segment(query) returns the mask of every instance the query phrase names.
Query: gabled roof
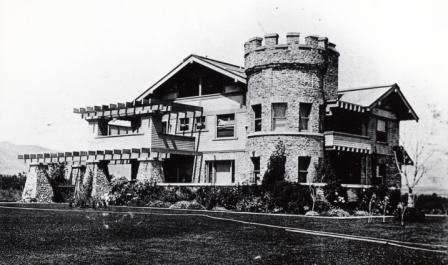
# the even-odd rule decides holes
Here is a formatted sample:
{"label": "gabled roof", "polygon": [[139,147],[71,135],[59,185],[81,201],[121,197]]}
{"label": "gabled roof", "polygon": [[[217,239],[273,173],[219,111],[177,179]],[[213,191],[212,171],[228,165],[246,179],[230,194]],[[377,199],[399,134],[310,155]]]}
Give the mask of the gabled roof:
{"label": "gabled roof", "polygon": [[212,59],[205,57],[200,56],[193,54],[188,56],[179,64],[158,81],[146,90],[135,99],[140,100],[152,93],[159,87],[169,79],[189,64],[192,63],[197,63],[203,65],[203,66],[227,76],[245,84],[246,84],[246,77],[244,68],[239,66]]}
{"label": "gabled roof", "polygon": [[339,101],[345,102],[357,105],[371,109],[380,105],[382,101],[386,99],[394,93],[397,94],[401,102],[407,110],[408,115],[402,119],[415,119],[417,122],[419,118],[409,103],[404,96],[397,84],[391,84],[393,85],[376,86],[351,89],[343,90],[338,91]]}

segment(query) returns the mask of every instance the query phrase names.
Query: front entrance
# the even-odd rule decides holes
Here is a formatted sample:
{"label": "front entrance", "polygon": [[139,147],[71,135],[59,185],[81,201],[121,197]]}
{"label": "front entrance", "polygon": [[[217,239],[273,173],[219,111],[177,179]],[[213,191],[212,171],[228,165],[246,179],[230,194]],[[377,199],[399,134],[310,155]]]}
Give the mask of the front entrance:
{"label": "front entrance", "polygon": [[194,160],[194,156],[180,155],[171,155],[171,157],[163,162],[163,168],[165,176],[165,183],[191,183],[192,181],[193,170]]}

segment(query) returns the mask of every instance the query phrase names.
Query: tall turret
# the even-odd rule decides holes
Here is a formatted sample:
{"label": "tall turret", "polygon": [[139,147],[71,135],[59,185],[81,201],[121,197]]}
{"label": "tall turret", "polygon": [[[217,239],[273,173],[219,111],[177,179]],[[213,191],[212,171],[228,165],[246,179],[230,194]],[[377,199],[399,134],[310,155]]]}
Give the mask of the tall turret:
{"label": "tall turret", "polygon": [[322,126],[324,118],[326,102],[337,100],[338,72],[338,60],[339,54],[335,49],[335,45],[329,42],[326,37],[310,36],[305,37],[305,43],[300,43],[300,33],[288,33],[286,37],[286,44],[278,44],[279,34],[266,34],[264,40],[259,37],[252,38],[244,44],[245,56],[245,66],[247,78],[247,109],[249,119],[247,149],[254,162],[260,160],[260,172],[265,172],[269,157],[274,150],[276,143],[282,140],[286,148],[287,157],[286,166],[286,178],[291,181],[308,182],[313,181],[316,167],[323,155],[323,141]]}

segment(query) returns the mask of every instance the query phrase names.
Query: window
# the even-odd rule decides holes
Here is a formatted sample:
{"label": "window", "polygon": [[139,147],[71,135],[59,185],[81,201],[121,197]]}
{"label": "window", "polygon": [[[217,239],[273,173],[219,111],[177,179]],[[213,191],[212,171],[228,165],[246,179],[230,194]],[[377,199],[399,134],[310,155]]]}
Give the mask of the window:
{"label": "window", "polygon": [[251,158],[253,165],[253,169],[254,183],[257,184],[259,182],[260,178],[260,157],[253,157]]}
{"label": "window", "polygon": [[376,179],[375,179],[373,184],[376,185],[378,185],[383,184],[386,174],[386,168],[385,164],[382,164],[378,163],[376,169]]}
{"label": "window", "polygon": [[234,175],[234,160],[224,160],[222,161],[208,161],[206,162],[207,166],[207,171],[208,181],[209,183],[220,184],[228,184],[233,183],[235,182]]}
{"label": "window", "polygon": [[110,119],[102,119],[98,120],[98,136],[104,136],[123,135],[139,133],[139,129],[141,125],[141,119],[137,117],[138,118],[124,118],[116,119],[118,118]]}
{"label": "window", "polygon": [[199,131],[207,129],[206,128],[206,117],[204,116],[200,116],[202,117],[196,117],[195,119],[195,123],[194,127],[195,131]]}
{"label": "window", "polygon": [[311,109],[311,103],[300,103],[299,108],[300,108],[299,119],[299,131],[308,131],[309,129],[309,117]]}
{"label": "window", "polygon": [[217,115],[217,132],[216,136],[217,138],[230,137],[234,137],[235,135],[235,114],[226,114],[224,115]]}
{"label": "window", "polygon": [[277,130],[286,128],[286,114],[287,104],[285,103],[273,103],[272,106],[272,130]]}
{"label": "window", "polygon": [[168,130],[167,123],[168,125],[167,121],[163,121],[162,124],[162,128],[161,132],[165,134],[169,133]]}
{"label": "window", "polygon": [[299,171],[298,180],[300,182],[307,182],[307,178],[308,170],[310,163],[311,157],[307,156],[301,156],[299,157],[298,166]]}
{"label": "window", "polygon": [[261,131],[262,129],[262,119],[261,104],[257,104],[252,106],[254,113],[255,118],[254,121],[254,131]]}
{"label": "window", "polygon": [[179,121],[179,131],[184,132],[189,130],[189,122],[190,122],[189,118],[180,118]]}
{"label": "window", "polygon": [[377,141],[382,142],[387,142],[387,124],[385,120],[382,120],[378,119],[377,122],[377,129],[376,131]]}

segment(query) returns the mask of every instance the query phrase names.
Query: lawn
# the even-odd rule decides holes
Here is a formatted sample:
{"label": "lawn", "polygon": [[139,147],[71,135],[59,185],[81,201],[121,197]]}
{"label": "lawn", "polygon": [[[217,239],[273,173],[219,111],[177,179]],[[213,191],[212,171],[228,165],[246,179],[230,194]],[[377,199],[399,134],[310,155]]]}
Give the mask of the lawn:
{"label": "lawn", "polygon": [[[121,213],[81,211],[46,211],[10,209],[0,208],[0,264],[182,264],[448,264],[448,255],[421,251],[374,243],[288,232],[283,229],[263,227],[220,220],[215,220],[202,216],[184,215],[198,212],[187,211],[157,210],[137,208],[114,208],[110,209]],[[364,235],[400,240],[437,244],[447,244],[448,218],[429,219],[425,224],[412,224],[403,229],[392,220],[383,225],[379,220],[369,224],[366,220],[344,220],[218,213],[205,213],[209,215],[262,223],[349,234]],[[58,204],[46,205],[33,204],[24,207],[67,209],[67,205]],[[151,215],[130,213],[126,211],[166,214],[180,213],[178,215]],[[13,206],[11,203],[2,206]]]}

